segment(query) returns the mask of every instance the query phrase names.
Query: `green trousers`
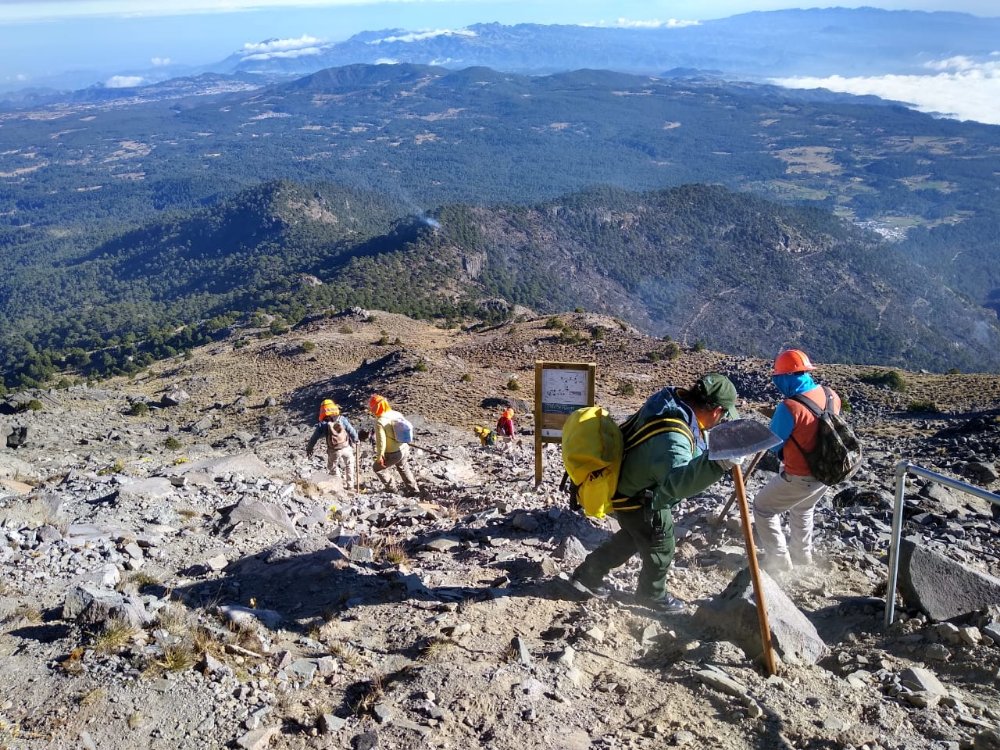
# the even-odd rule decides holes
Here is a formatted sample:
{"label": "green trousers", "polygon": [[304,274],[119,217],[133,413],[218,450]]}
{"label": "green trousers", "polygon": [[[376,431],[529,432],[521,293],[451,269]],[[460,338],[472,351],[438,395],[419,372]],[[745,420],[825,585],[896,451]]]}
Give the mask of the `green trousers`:
{"label": "green trousers", "polygon": [[672,513],[670,507],[655,511],[641,509],[630,511],[616,511],[615,516],[621,528],[608,541],[592,552],[574,572],[574,576],[584,584],[591,587],[601,585],[605,576],[613,569],[622,565],[637,553],[641,556],[642,565],[636,594],[641,597],[658,598],[664,595],[666,576],[674,557],[675,543]]}

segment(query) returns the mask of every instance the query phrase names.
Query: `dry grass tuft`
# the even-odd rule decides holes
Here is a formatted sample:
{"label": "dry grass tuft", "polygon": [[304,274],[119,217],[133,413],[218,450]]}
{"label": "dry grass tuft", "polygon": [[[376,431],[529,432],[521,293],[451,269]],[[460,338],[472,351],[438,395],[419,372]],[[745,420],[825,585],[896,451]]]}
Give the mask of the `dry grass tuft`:
{"label": "dry grass tuft", "polygon": [[184,671],[193,667],[196,662],[196,656],[191,646],[187,644],[178,644],[165,647],[162,659],[155,664],[166,671]]}
{"label": "dry grass tuft", "polygon": [[375,706],[381,700],[385,697],[385,692],[381,675],[375,675],[366,685],[360,697],[353,707],[355,715],[361,715],[371,713]]}
{"label": "dry grass tuft", "polygon": [[117,653],[123,649],[137,632],[136,628],[121,620],[111,620],[106,624],[105,628],[92,639],[91,645],[97,653],[110,654]]}

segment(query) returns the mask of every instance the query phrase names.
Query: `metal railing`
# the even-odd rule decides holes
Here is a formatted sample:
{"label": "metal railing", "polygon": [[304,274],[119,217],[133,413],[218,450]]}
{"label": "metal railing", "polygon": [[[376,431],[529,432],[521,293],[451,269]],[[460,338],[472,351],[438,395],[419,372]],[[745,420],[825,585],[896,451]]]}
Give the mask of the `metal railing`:
{"label": "metal railing", "polygon": [[971,494],[1000,506],[1000,496],[965,482],[957,480],[915,465],[904,460],[897,463],[895,473],[896,478],[895,495],[889,557],[889,577],[886,594],[886,604],[884,625],[887,629],[893,622],[894,616],[896,587],[898,580],[899,550],[903,520],[903,507],[905,478],[907,474],[912,474],[944,485],[952,489]]}

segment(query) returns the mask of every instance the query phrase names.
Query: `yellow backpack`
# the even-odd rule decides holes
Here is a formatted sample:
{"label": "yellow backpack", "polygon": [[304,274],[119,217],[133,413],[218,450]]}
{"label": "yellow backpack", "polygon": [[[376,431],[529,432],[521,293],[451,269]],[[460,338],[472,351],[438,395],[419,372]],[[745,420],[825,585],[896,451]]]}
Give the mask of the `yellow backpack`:
{"label": "yellow backpack", "polygon": [[568,416],[562,431],[562,455],[565,469],[570,479],[577,488],[577,501],[588,516],[601,518],[611,510],[611,500],[616,490],[624,452],[624,440],[621,430],[608,411],[599,405],[577,409]]}
{"label": "yellow backpack", "polygon": [[575,487],[576,501],[588,517],[602,518],[613,509],[612,500],[615,496],[625,452],[664,432],[680,432],[686,436],[694,448],[694,438],[688,426],[680,419],[662,416],[654,417],[641,425],[636,425],[638,414],[634,414],[620,428],[604,407],[592,406],[579,409],[568,415],[562,431],[562,455],[566,474]]}

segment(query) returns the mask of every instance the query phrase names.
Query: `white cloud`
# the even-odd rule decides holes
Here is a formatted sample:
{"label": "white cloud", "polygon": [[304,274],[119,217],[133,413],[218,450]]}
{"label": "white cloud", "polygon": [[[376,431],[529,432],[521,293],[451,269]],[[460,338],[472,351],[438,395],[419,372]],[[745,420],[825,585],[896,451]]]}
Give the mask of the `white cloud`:
{"label": "white cloud", "polygon": [[109,88],[127,88],[139,86],[143,84],[145,79],[140,76],[125,76],[119,75],[117,76],[113,76],[105,82],[105,86]]}
{"label": "white cloud", "polygon": [[962,56],[929,62],[924,66],[937,73],[930,75],[889,75],[869,77],[852,77],[832,76],[824,78],[804,77],[772,79],[774,83],[785,87],[804,89],[823,88],[838,92],[860,95],[871,95],[904,102],[916,110],[961,120],[971,120],[1000,126],[1000,54],[994,53],[986,60],[978,61]]}
{"label": "white cloud", "polygon": [[368,44],[375,45],[386,43],[402,42],[405,43],[424,40],[434,38],[440,36],[456,36],[475,37],[477,33],[468,29],[459,29],[455,30],[447,29],[439,29],[437,30],[428,30],[400,35],[387,37],[375,40],[369,41]]}
{"label": "white cloud", "polygon": [[270,39],[260,42],[248,42],[243,45],[242,51],[249,54],[268,53],[315,46],[316,45],[322,43],[322,40],[308,35],[304,35],[298,38]]}
{"label": "white cloud", "polygon": [[679,28],[700,25],[700,22],[696,20],[690,20],[668,19],[665,21],[655,20],[632,20],[624,18],[619,18],[615,25],[622,28]]}
{"label": "white cloud", "polygon": [[374,64],[379,65],[395,65],[400,63],[397,59],[389,58],[377,58]]}
{"label": "white cloud", "polygon": [[160,67],[170,65],[172,61],[169,57],[152,57],[151,60],[151,64],[155,67]]}
{"label": "white cloud", "polygon": [[582,26],[638,29],[681,28],[700,25],[701,21],[695,20],[668,19],[662,21],[657,19],[645,20],[635,20],[621,17],[613,22],[600,21],[595,23],[581,23]]}
{"label": "white cloud", "polygon": [[320,47],[308,47],[297,49],[247,55],[242,59],[249,61],[256,61],[274,59],[289,59],[320,54],[324,49]]}

